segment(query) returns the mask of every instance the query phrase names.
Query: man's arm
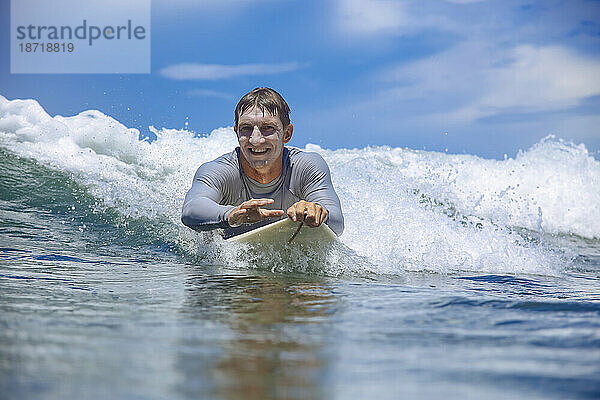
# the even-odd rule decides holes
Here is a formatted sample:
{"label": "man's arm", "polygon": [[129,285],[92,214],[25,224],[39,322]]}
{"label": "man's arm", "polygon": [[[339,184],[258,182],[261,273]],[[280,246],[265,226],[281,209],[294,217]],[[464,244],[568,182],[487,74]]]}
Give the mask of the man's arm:
{"label": "man's arm", "polygon": [[[339,237],[344,229],[344,218],[342,212],[340,201],[333,187],[329,167],[323,158],[318,153],[303,153],[301,161],[297,167],[301,167],[301,175],[300,180],[302,196],[308,202],[315,203],[324,208],[327,214],[324,221]],[[319,218],[319,210],[317,209],[315,219]]]}
{"label": "man's arm", "polygon": [[226,216],[236,206],[230,205],[220,205],[219,203],[223,197],[222,192],[226,185],[224,171],[220,168],[216,161],[212,161],[204,164],[199,167],[194,177],[193,183],[191,188],[186,195],[183,206],[181,219],[183,224],[197,231],[206,231],[218,228],[224,228],[228,227]]}

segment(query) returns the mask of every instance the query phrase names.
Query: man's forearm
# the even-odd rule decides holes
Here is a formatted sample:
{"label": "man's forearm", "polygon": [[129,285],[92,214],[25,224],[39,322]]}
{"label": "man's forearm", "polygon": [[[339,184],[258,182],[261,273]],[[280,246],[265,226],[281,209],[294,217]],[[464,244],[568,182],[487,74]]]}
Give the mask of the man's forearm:
{"label": "man's forearm", "polygon": [[235,207],[231,205],[223,206],[206,197],[197,197],[185,202],[182,211],[182,215],[181,219],[183,224],[197,231],[207,231],[219,228],[224,228],[228,227],[226,216],[230,210],[231,210]]}

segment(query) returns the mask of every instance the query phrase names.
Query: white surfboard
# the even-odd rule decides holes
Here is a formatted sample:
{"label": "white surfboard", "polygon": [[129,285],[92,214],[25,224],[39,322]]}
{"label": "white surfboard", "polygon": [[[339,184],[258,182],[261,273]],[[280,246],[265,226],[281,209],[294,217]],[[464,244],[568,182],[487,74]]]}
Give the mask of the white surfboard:
{"label": "white surfboard", "polygon": [[294,222],[287,218],[227,239],[228,242],[246,243],[255,245],[264,244],[268,244],[274,247],[294,247],[304,245],[311,245],[315,244],[326,245],[331,244],[337,240],[335,233],[324,223],[317,228],[309,227],[305,223],[290,244],[289,241],[298,229],[300,222]]}

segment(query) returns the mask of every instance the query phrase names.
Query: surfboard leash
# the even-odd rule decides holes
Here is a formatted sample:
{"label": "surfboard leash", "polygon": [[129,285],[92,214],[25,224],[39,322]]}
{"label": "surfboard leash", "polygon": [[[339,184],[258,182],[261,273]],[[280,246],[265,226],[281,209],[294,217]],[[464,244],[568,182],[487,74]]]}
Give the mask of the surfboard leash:
{"label": "surfboard leash", "polygon": [[[297,236],[301,229],[304,223],[304,219],[300,224],[295,232],[292,236],[288,241],[288,244],[290,244],[296,236]],[[307,214],[307,213],[306,209],[304,213],[304,218],[306,218]]]}
{"label": "surfboard leash", "polygon": [[288,244],[290,244],[296,236],[297,236],[301,229],[304,223],[304,221],[302,221],[295,232],[288,241]]}

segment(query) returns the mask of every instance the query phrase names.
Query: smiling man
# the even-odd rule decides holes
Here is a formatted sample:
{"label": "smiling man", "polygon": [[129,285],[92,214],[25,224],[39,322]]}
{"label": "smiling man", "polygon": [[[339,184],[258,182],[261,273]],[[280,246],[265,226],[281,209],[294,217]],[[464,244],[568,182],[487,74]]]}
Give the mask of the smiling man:
{"label": "smiling man", "polygon": [[293,128],[289,118],[289,107],[281,95],[271,88],[257,88],[243,96],[235,110],[235,131],[240,145],[234,151],[200,166],[195,175],[193,183],[185,198],[182,213],[182,222],[193,230],[204,231],[220,228],[225,229],[225,237],[234,236],[282,218],[286,215],[294,221],[303,221],[307,226],[316,227],[325,222],[339,237],[344,230],[344,221],[339,199],[333,187],[328,166],[319,154],[284,146],[292,138]]}

